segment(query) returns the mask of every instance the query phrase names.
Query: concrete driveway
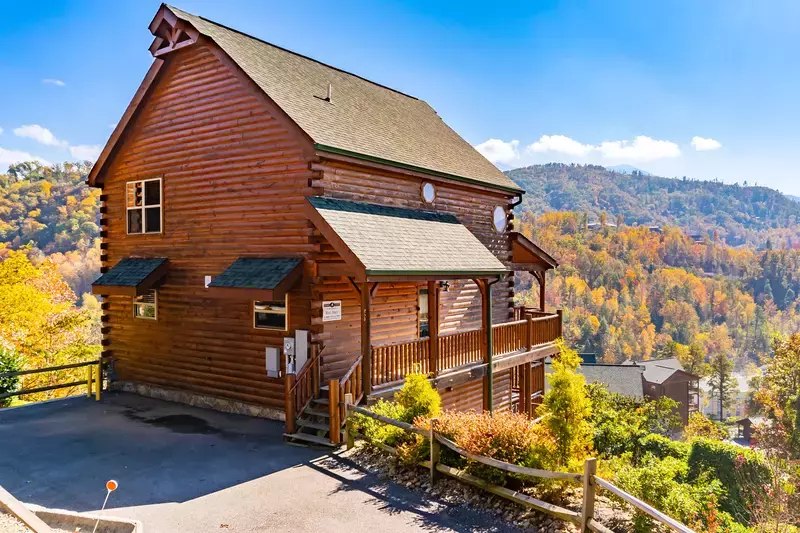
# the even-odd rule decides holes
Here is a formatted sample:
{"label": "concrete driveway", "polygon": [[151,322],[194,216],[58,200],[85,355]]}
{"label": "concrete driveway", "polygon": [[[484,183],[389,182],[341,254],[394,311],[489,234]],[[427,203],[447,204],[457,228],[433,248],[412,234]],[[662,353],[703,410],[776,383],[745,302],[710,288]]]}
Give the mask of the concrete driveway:
{"label": "concrete driveway", "polygon": [[142,520],[148,533],[301,531],[385,533],[416,530],[447,531],[509,531],[481,512],[423,499],[421,494],[387,482],[359,469],[342,454],[287,445],[282,440],[282,423],[210,411],[123,393],[110,393],[99,403],[83,397],[0,411],[0,484],[22,501],[50,507],[80,511],[95,511],[102,505],[105,480],[116,479],[121,487],[110,498],[107,514]]}

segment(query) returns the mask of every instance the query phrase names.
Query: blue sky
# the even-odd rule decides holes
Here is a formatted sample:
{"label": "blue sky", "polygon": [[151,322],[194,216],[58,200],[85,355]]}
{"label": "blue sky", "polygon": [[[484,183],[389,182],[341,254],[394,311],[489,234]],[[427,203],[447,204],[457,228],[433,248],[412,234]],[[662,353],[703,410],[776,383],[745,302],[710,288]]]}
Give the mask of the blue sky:
{"label": "blue sky", "polygon": [[[548,161],[630,164],[660,175],[757,183],[800,195],[796,149],[800,142],[800,3],[792,0],[761,2],[739,0],[603,1],[451,2],[321,2],[211,1],[176,0],[174,5],[427,100],[452,127],[503,169]],[[93,156],[105,142],[152,61],[147,49],[152,39],[146,27],[160,4],[153,1],[20,1],[0,0],[0,19],[11,22],[0,33],[0,166],[29,155],[53,162]]]}

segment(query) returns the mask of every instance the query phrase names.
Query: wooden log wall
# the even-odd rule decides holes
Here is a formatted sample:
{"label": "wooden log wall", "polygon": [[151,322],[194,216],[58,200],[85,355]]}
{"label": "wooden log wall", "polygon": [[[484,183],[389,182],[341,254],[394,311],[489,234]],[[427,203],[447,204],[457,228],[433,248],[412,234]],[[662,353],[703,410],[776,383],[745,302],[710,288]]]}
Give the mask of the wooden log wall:
{"label": "wooden log wall", "polygon": [[[444,390],[439,390],[442,400],[442,408],[463,411],[483,411],[483,379],[478,379]],[[511,368],[496,373],[494,377],[494,411],[505,411],[511,408],[512,393],[511,386]]]}
{"label": "wooden log wall", "polygon": [[[204,287],[204,276],[221,274],[238,256],[299,255],[317,251],[312,228],[300,210],[305,196],[315,194],[310,185],[312,174],[296,139],[268,109],[261,98],[205,45],[198,44],[171,54],[140,113],[135,117],[109,167],[103,187],[108,212],[103,217],[104,253],[103,266],[107,268],[127,256],[169,257],[170,270],[158,294],[158,321],[133,319],[131,297],[110,296],[104,326],[110,327],[106,348],[114,358],[117,379],[137,381],[283,409],[283,381],[265,376],[265,346],[280,345],[286,333],[253,329],[251,301],[246,298],[218,297]],[[125,182],[154,177],[163,177],[163,234],[126,235]],[[309,328],[310,283],[290,297],[290,331]],[[312,262],[306,262],[306,280],[313,274]]]}

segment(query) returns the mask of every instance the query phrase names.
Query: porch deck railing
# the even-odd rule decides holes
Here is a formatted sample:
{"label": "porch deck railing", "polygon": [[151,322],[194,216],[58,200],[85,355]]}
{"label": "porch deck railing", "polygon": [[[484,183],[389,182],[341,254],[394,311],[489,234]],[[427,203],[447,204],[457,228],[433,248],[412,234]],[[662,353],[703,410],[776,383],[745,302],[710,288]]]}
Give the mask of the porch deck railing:
{"label": "porch deck railing", "polygon": [[[370,376],[372,387],[377,388],[392,386],[402,381],[407,374],[414,372],[431,373],[433,367],[438,373],[485,360],[486,346],[485,329],[480,328],[439,336],[437,340],[437,356],[434,362],[431,356],[431,341],[428,337],[410,341],[376,345],[372,347],[372,365]],[[535,346],[552,342],[561,336],[561,314],[545,313],[536,312],[523,314],[525,319],[493,325],[493,356],[502,356],[526,350]]]}

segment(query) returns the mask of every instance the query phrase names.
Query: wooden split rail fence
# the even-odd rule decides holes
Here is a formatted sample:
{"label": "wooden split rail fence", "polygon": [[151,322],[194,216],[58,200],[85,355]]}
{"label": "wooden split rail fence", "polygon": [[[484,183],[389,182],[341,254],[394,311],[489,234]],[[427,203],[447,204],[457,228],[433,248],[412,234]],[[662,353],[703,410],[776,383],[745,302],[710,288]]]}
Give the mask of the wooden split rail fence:
{"label": "wooden split rail fence", "polygon": [[96,400],[100,400],[103,382],[102,371],[102,359],[42,368],[0,373],[0,379],[24,376],[84,367],[86,368],[86,376],[85,380],[76,381],[8,392],[0,394],[0,400],[8,398],[49,391],[86,385],[86,393],[90,398],[93,394]]}
{"label": "wooden split rail fence", "polygon": [[[436,419],[431,420],[430,430],[424,429],[374,413],[366,409],[353,404],[351,395],[345,395],[343,405],[348,416],[346,424],[345,437],[348,450],[352,448],[356,437],[362,437],[353,430],[349,415],[354,412],[427,438],[430,443],[430,459],[419,464],[429,469],[431,484],[435,483],[438,477],[443,474],[519,504],[576,524],[580,527],[581,532],[613,533],[610,529],[594,519],[594,512],[597,487],[607,490],[630,505],[680,533],[695,533],[693,530],[612,484],[596,475],[597,461],[593,458],[585,461],[583,474],[560,472],[529,468],[470,453],[436,431]],[[517,491],[489,483],[464,471],[443,464],[439,462],[442,446],[467,459],[507,472],[528,477],[574,482],[583,485],[583,504],[580,512],[548,503]],[[377,442],[381,449],[391,453],[396,453],[395,449]]]}

